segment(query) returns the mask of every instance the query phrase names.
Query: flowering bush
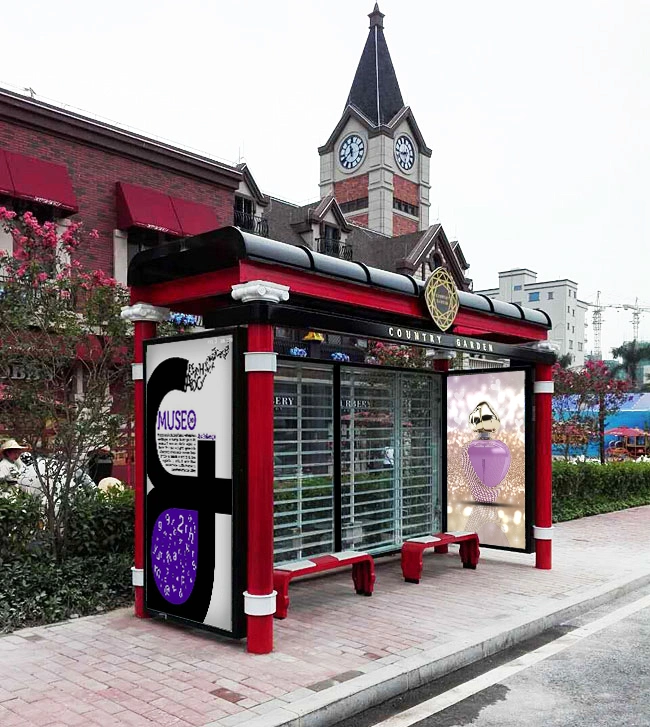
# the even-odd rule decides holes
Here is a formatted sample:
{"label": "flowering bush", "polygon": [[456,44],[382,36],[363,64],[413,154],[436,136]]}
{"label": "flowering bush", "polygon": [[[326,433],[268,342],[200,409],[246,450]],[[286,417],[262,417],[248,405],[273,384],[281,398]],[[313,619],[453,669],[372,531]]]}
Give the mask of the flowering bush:
{"label": "flowering bush", "polygon": [[78,258],[83,243],[99,238],[96,231],[85,232],[82,222],[70,222],[61,232],[53,222],[40,223],[32,213],[26,212],[21,216],[0,206],[0,224],[13,238],[13,252],[3,252],[0,258],[3,279],[0,303],[0,369],[17,372],[3,381],[0,426],[14,437],[29,443],[34,457],[48,465],[35,467],[44,503],[44,532],[57,559],[65,555],[71,499],[79,483],[77,473],[85,468],[89,452],[118,443],[128,411],[131,327],[120,315],[121,307],[129,303],[127,289],[102,271],[86,268]]}
{"label": "flowering bush", "polygon": [[430,361],[426,357],[426,348],[422,347],[388,343],[377,341],[369,343],[368,355],[366,357],[366,363],[371,363],[398,367],[403,368],[430,368]]}
{"label": "flowering bush", "polygon": [[605,462],[604,432],[606,419],[617,412],[630,396],[631,382],[614,378],[606,365],[601,361],[588,361],[582,369],[564,369],[557,363],[553,368],[553,374],[555,393],[553,400],[553,412],[555,421],[553,429],[553,442],[563,446],[566,459],[572,447],[583,446],[590,441],[598,440],[601,462]]}
{"label": "flowering bush", "polygon": [[307,357],[307,351],[305,348],[297,347],[299,346],[295,346],[290,349],[289,350],[289,355],[296,357]]}
{"label": "flowering bush", "polygon": [[332,360],[340,362],[349,362],[350,360],[350,356],[342,352],[333,352],[330,357]]}

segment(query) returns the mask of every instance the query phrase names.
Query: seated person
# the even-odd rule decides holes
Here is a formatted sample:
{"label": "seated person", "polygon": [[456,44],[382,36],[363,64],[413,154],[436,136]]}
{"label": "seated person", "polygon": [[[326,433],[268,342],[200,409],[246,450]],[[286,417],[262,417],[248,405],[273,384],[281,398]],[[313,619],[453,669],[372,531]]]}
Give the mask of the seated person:
{"label": "seated person", "polygon": [[0,481],[5,481],[16,485],[25,466],[20,458],[21,454],[29,449],[29,447],[22,446],[14,439],[8,439],[0,447]]}

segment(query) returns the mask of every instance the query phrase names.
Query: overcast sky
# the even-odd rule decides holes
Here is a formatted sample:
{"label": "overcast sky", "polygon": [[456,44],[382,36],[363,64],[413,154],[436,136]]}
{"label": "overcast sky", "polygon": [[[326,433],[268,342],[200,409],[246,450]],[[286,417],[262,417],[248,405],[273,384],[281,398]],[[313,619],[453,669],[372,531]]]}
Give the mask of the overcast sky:
{"label": "overcast sky", "polygon": [[[476,289],[497,286],[497,272],[521,266],[537,271],[539,280],[570,278],[578,283],[578,298],[593,303],[599,289],[606,304],[639,303],[649,309],[641,315],[641,338],[650,339],[650,5],[647,0],[548,0],[542,4],[521,0],[381,0],[386,37],[403,95],[431,149],[431,221],[440,220],[449,236],[460,239]],[[53,100],[234,163],[243,156],[264,192],[301,204],[318,197],[319,160],[316,148],[325,142],[340,117],[367,35],[373,0],[157,0],[117,0],[102,4],[78,0],[24,0],[3,6],[1,86],[33,88],[39,99]],[[603,348],[632,338],[631,313],[608,309],[604,311]]]}

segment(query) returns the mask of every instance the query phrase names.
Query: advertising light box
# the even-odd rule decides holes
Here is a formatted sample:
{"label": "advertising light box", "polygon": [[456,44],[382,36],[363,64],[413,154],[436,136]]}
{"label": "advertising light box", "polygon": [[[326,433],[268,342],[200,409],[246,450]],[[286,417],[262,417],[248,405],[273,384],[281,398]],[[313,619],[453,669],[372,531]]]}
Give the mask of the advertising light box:
{"label": "advertising light box", "polygon": [[450,374],[447,379],[447,517],[448,531],[477,531],[481,545],[520,550],[530,550],[529,523],[531,498],[527,492],[528,459],[527,452],[528,416],[526,371],[499,369],[490,372]]}
{"label": "advertising light box", "polygon": [[234,636],[241,636],[244,623],[241,582],[245,565],[241,534],[237,532],[233,480],[233,372],[235,337],[231,334],[199,336],[147,342],[145,350],[146,540],[145,603],[149,610],[187,621]]}

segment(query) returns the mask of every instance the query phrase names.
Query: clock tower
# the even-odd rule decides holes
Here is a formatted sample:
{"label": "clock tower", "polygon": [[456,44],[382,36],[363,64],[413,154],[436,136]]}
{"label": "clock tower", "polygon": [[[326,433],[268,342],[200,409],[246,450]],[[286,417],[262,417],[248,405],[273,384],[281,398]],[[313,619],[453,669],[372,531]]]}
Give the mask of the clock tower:
{"label": "clock tower", "polygon": [[431,151],[426,145],[410,108],[404,104],[384,35],[383,15],[376,4],[370,18],[369,33],[342,116],[325,145],[319,148],[320,164],[320,198],[333,194],[348,221],[392,237],[428,229],[429,223],[429,166]]}

